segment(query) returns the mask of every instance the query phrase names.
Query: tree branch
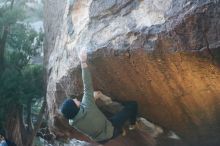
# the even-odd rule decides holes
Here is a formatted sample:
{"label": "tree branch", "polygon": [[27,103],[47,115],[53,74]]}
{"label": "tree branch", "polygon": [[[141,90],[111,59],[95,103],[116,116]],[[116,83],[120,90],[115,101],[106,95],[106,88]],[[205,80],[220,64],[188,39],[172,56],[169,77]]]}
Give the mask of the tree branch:
{"label": "tree branch", "polygon": [[6,42],[9,31],[9,26],[5,26],[3,29],[3,34],[1,39],[0,37],[0,68],[2,72],[4,69],[4,57]]}
{"label": "tree branch", "polygon": [[40,126],[42,122],[44,113],[45,113],[46,105],[46,98],[44,97],[43,96],[44,100],[42,104],[42,106],[37,118],[37,121],[34,127],[34,133],[36,133]]}
{"label": "tree branch", "polygon": [[32,105],[31,104],[32,98],[30,98],[29,100],[28,98],[27,109],[27,123],[28,127],[27,127],[29,132],[32,132],[33,130],[33,126],[31,112]]}
{"label": "tree branch", "polygon": [[[0,37],[0,68],[1,72],[0,73],[4,71],[4,56],[6,43],[8,34],[9,34],[10,29],[10,25],[6,25],[8,26],[4,26],[3,30],[3,34],[1,39]],[[14,1],[15,0],[11,0],[10,10],[11,8],[11,10],[13,9]]]}
{"label": "tree branch", "polygon": [[11,0],[11,4],[10,8],[12,9],[14,4],[14,0]]}

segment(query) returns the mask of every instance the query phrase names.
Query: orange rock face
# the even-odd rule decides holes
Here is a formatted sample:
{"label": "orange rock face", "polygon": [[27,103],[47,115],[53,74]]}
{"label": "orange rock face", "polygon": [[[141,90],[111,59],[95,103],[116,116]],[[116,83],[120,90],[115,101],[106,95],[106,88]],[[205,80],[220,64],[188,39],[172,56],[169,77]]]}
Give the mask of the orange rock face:
{"label": "orange rock face", "polygon": [[206,140],[210,138],[210,137],[214,132],[217,140],[218,134],[219,121],[218,116],[219,112],[220,78],[220,71],[218,67],[212,64],[206,59],[183,53],[167,54],[163,54],[163,56],[146,55],[142,50],[141,52],[132,54],[129,59],[124,55],[112,58],[105,59],[103,60],[100,58],[94,61],[95,66],[92,70],[97,88],[105,91],[117,99],[124,100],[137,100],[140,106],[139,111],[141,115],[159,125],[168,129],[172,129],[183,138],[196,143],[202,142],[202,136]]}

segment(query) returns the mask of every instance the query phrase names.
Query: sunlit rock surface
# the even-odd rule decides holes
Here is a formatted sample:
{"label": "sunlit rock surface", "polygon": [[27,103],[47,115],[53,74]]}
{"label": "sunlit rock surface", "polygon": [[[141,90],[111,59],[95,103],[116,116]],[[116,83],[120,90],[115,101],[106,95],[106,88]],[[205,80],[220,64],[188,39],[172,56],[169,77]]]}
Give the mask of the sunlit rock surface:
{"label": "sunlit rock surface", "polygon": [[101,91],[114,99],[127,100],[136,100],[139,104],[139,114],[144,117],[166,129],[171,130],[178,134],[188,145],[199,146],[216,146],[220,144],[219,135],[220,137],[220,71],[219,67],[220,53],[220,4],[219,0],[169,0],[167,1],[157,0],[74,0],[68,1],[46,0],[44,3],[44,13],[45,21],[44,25],[45,33],[45,63],[47,66],[47,77],[48,81],[47,90],[47,98],[51,129],[60,137],[72,137],[87,140],[88,139],[71,129],[64,120],[60,117],[59,110],[60,105],[67,95],[82,95],[82,84],[79,60],[76,52],[82,48],[87,48],[89,53],[89,64],[93,77],[95,89]]}

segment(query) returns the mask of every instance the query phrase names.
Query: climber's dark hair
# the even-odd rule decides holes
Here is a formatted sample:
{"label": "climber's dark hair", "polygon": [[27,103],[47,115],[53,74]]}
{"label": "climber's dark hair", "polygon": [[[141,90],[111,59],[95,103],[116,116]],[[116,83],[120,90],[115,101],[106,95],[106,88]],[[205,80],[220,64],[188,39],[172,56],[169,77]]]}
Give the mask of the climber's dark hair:
{"label": "climber's dark hair", "polygon": [[79,109],[73,100],[74,99],[69,98],[67,99],[63,102],[63,103],[61,107],[61,112],[66,119],[73,119],[76,115],[78,113]]}

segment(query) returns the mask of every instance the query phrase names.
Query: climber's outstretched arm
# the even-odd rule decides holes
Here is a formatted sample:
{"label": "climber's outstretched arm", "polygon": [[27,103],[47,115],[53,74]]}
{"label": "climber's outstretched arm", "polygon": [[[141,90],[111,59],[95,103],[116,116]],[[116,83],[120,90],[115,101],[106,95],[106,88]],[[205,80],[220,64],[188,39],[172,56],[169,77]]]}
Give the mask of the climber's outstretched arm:
{"label": "climber's outstretched arm", "polygon": [[87,61],[87,53],[85,49],[82,49],[79,54],[79,58],[81,62],[82,72],[82,77],[84,90],[84,94],[82,99],[82,103],[88,105],[95,104],[95,101],[93,97],[93,88],[91,74],[88,68]]}

